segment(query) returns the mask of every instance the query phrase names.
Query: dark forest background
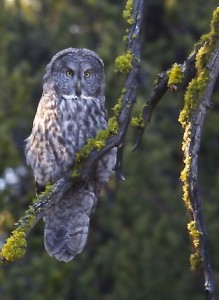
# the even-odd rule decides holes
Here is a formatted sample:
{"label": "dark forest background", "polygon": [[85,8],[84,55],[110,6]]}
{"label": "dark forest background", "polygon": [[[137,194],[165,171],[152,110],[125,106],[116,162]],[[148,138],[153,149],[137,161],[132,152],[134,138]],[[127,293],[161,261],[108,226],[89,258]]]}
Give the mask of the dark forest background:
{"label": "dark forest background", "polygon": [[[183,166],[181,148],[182,130],[178,120],[179,113],[183,106],[183,93],[174,93],[168,92],[157,107],[141,145],[135,153],[131,151],[136,138],[136,129],[130,128],[126,144],[124,167],[126,181],[117,183],[113,177],[103,191],[95,214],[92,220],[88,243],[83,253],[67,264],[59,262],[47,255],[43,245],[43,221],[37,225],[28,238],[27,253],[23,259],[10,265],[0,266],[0,300],[7,300],[63,300],[133,300],[154,299],[171,300],[203,299],[202,291],[203,275],[190,273],[189,258],[191,246],[187,232],[187,217],[182,198],[180,172]],[[89,48],[97,52],[104,60],[107,84],[106,89],[106,99],[109,116],[123,86],[124,78],[114,72],[114,61],[117,55],[122,53],[126,48],[122,40],[126,29],[122,17],[122,12],[125,2],[116,0],[79,0],[6,1],[0,0],[0,246],[13,228],[13,223],[17,221],[28,207],[35,192],[32,174],[25,164],[24,151],[24,141],[30,133],[33,119],[42,90],[42,77],[46,65],[54,54],[64,48],[71,47],[80,47]],[[204,33],[208,32],[212,13],[218,4],[217,0],[164,0],[145,0],[144,23],[142,41],[142,58],[139,85],[138,101],[133,114],[138,115],[144,102],[152,90],[154,81],[160,72],[169,69],[174,62],[182,63],[192,50],[194,45]],[[213,97],[213,106],[207,117],[204,128],[199,164],[201,197],[209,235],[210,251],[216,281],[219,285],[219,169],[219,87],[217,83]]]}

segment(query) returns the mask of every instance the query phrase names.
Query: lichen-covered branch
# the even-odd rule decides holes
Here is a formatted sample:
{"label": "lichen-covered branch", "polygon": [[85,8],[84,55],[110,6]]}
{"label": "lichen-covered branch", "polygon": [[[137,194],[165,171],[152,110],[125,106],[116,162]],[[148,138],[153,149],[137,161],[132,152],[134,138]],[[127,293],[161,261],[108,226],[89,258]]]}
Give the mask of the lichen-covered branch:
{"label": "lichen-covered branch", "polygon": [[23,217],[15,224],[16,228],[11,234],[11,235],[3,246],[0,253],[1,255],[1,263],[7,262],[11,262],[21,258],[25,253],[27,243],[26,239],[28,235],[31,230],[38,222],[44,215],[45,210],[51,205],[59,201],[64,195],[72,186],[72,184],[78,184],[77,180],[72,180],[72,177],[66,176],[58,181],[53,185],[48,185],[45,191],[40,195],[38,199],[34,199],[33,203],[25,213],[24,217]]}
{"label": "lichen-covered branch", "polygon": [[211,97],[214,86],[219,73],[219,7],[214,12],[211,24],[211,32],[203,38],[204,43],[197,53],[196,58],[195,65],[197,73],[195,77],[189,83],[185,96],[185,104],[183,109],[180,114],[179,120],[184,130],[183,142],[182,149],[184,153],[184,168],[181,174],[181,179],[183,183],[183,199],[189,214],[190,219],[187,227],[191,238],[194,250],[190,258],[191,266],[192,269],[203,267],[205,276],[205,289],[209,299],[215,299],[215,284],[208,251],[208,245],[206,228],[204,223],[201,200],[199,195],[198,178],[198,157],[201,139],[201,134],[205,117],[207,110],[211,105]]}
{"label": "lichen-covered branch", "polygon": [[117,72],[121,72],[127,75],[125,86],[117,103],[114,108],[114,115],[109,120],[107,129],[99,132],[95,138],[89,140],[87,144],[77,153],[74,168],[69,174],[52,185],[47,186],[46,190],[30,207],[26,212],[24,217],[20,219],[16,225],[16,228],[3,246],[0,253],[2,263],[9,262],[19,259],[24,255],[27,242],[26,237],[31,230],[44,215],[45,210],[51,205],[59,201],[72,185],[77,185],[91,178],[97,162],[104,154],[114,147],[118,147],[118,159],[116,169],[117,174],[121,174],[122,170],[121,154],[123,141],[126,135],[130,120],[131,111],[135,102],[137,85],[137,76],[139,68],[140,58],[140,32],[142,21],[144,0],[128,0],[123,15],[128,25],[127,48],[127,52],[116,58],[115,67]]}
{"label": "lichen-covered branch", "polygon": [[[128,75],[127,76],[125,84],[125,87],[122,92],[122,94],[114,108],[115,115],[108,121],[113,123],[118,121],[118,129],[117,133],[108,138],[106,142],[105,147],[101,149],[97,152],[91,152],[88,158],[83,166],[82,176],[84,179],[88,178],[91,174],[90,172],[92,171],[98,160],[98,159],[114,147],[118,147],[118,158],[122,156],[120,152],[123,148],[122,147],[127,131],[130,122],[132,109],[136,101],[136,92],[138,84],[137,80],[137,76],[139,71],[140,61],[140,32],[142,21],[143,12],[143,8],[144,0],[139,0],[131,1],[129,0],[125,10],[129,9],[131,11],[133,20],[134,20],[129,28],[128,32],[127,41],[127,53],[123,54],[116,59],[115,63],[115,67],[118,72],[122,72]],[[122,177],[122,163],[120,159],[117,159],[117,165],[115,171],[120,175],[117,177]],[[127,22],[129,24],[130,19],[128,19]],[[126,12],[126,15],[131,15]]]}
{"label": "lichen-covered branch", "polygon": [[165,93],[169,89],[175,92],[188,83],[188,87],[185,96],[185,103],[184,108],[180,114],[179,120],[184,129],[183,144],[182,149],[184,153],[184,168],[181,174],[181,179],[183,183],[183,198],[190,215],[190,220],[187,226],[194,250],[190,257],[191,269],[203,268],[205,276],[205,290],[208,295],[208,299],[214,299],[215,285],[208,250],[207,234],[203,218],[202,207],[198,187],[198,156],[201,139],[201,133],[206,112],[211,105],[211,99],[212,91],[219,73],[219,7],[213,13],[210,33],[201,38],[201,41],[196,45],[194,50],[183,65],[174,64],[171,69],[158,75],[158,78],[153,90],[142,110],[142,114],[138,118],[134,118],[132,123],[140,130],[138,138],[133,150],[137,148],[142,138],[145,128],[149,122],[154,109]]}
{"label": "lichen-covered branch", "polygon": [[145,129],[149,123],[151,119],[152,114],[155,108],[164,95],[167,91],[169,89],[176,92],[188,84],[188,83],[195,75],[195,60],[197,53],[200,48],[202,43],[195,46],[195,48],[183,64],[174,64],[172,68],[169,70],[160,74],[159,74],[153,89],[149,97],[145,103],[142,110],[140,116],[136,118],[132,118],[132,125],[139,129],[139,133],[135,144],[132,151],[135,151],[139,145],[142,139]]}

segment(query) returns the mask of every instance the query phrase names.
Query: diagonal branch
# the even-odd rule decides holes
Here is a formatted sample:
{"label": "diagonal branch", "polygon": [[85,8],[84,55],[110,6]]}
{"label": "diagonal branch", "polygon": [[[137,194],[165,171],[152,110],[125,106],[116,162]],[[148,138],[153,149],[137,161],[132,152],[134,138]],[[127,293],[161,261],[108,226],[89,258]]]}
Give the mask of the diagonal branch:
{"label": "diagonal branch", "polygon": [[[141,114],[144,122],[144,126],[140,128],[139,129],[139,133],[135,144],[133,148],[134,152],[138,147],[141,142],[145,130],[151,119],[152,114],[155,108],[166,92],[167,92],[168,88],[168,71],[160,73],[158,76],[157,81],[149,97],[145,103],[143,107],[142,112]],[[195,60],[197,53],[201,46],[201,43],[200,45],[195,47],[195,49],[192,53],[181,66],[181,68],[183,75],[184,79],[181,84],[177,88],[177,90],[181,89],[182,87],[187,85],[190,80],[195,76]]]}
{"label": "diagonal branch", "polygon": [[[128,70],[125,85],[125,91],[122,95],[120,112],[113,117],[116,121],[118,125],[117,133],[111,136],[105,140],[105,147],[104,147],[98,151],[92,150],[86,158],[85,156],[81,164],[76,167],[77,176],[72,176],[72,172],[68,174],[51,186],[47,187],[46,192],[40,195],[36,202],[27,210],[25,216],[18,221],[16,229],[12,232],[12,236],[7,240],[0,253],[3,263],[6,261],[13,261],[20,258],[24,255],[26,244],[26,238],[31,230],[44,215],[49,206],[59,201],[72,185],[77,185],[92,178],[93,170],[95,169],[97,161],[112,148],[117,147],[121,147],[124,141],[130,121],[130,117],[133,106],[135,104],[137,84],[137,75],[139,70],[140,56],[140,33],[143,16],[143,8],[144,0],[134,0],[130,8],[127,4],[126,12],[125,12],[128,17],[127,21],[130,26],[127,41],[127,53],[131,58],[130,65],[130,69]],[[121,162],[117,165],[121,168]],[[18,244],[21,246],[20,252]],[[121,172],[121,170],[116,171]]]}

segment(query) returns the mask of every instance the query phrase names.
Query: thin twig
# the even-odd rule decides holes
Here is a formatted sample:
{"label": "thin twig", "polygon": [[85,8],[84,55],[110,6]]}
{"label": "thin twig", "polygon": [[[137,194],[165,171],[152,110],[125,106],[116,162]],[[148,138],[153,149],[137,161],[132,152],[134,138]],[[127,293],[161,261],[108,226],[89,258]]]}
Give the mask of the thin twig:
{"label": "thin twig", "polygon": [[[144,127],[139,129],[139,133],[135,144],[132,150],[133,151],[135,151],[138,147],[141,142],[144,132],[151,119],[152,114],[155,108],[164,95],[168,89],[168,71],[160,73],[158,76],[157,81],[149,97],[145,103],[142,110],[142,115],[144,122]],[[186,60],[183,64],[182,67],[182,71],[184,75],[184,79],[181,85],[179,86],[178,86],[177,90],[179,90],[187,84],[195,75],[195,66],[194,68],[196,55],[202,44],[198,45],[200,46],[196,46],[195,50],[192,53]]]}
{"label": "thin twig", "polygon": [[157,83],[149,97],[143,107],[142,114],[142,115],[144,122],[144,127],[139,130],[138,136],[135,144],[132,150],[134,152],[138,147],[141,142],[146,127],[149,123],[151,119],[152,114],[154,110],[154,109],[165,93],[167,91],[168,87],[167,88],[168,77],[166,72],[162,72],[164,73],[158,74],[158,76]]}

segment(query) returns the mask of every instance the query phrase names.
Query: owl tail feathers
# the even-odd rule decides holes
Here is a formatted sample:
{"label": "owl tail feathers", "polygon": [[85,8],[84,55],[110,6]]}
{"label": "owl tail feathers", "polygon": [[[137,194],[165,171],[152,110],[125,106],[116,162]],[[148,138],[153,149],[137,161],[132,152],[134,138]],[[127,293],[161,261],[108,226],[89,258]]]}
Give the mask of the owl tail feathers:
{"label": "owl tail feathers", "polygon": [[87,240],[89,224],[89,217],[87,222],[80,227],[76,228],[69,229],[68,226],[60,224],[52,229],[49,229],[47,225],[46,225],[44,233],[44,244],[47,251],[50,256],[54,256],[57,260],[67,262],[71,260],[78,254],[82,252],[85,246]]}
{"label": "owl tail feathers", "polygon": [[54,256],[57,260],[67,262],[73,259],[78,254],[82,252],[86,244],[89,228],[90,217],[96,207],[97,197],[94,184],[90,184],[82,186],[78,189],[68,192],[65,197],[53,206],[50,207],[44,218],[45,223],[44,238],[44,244],[47,251],[50,256]]}

